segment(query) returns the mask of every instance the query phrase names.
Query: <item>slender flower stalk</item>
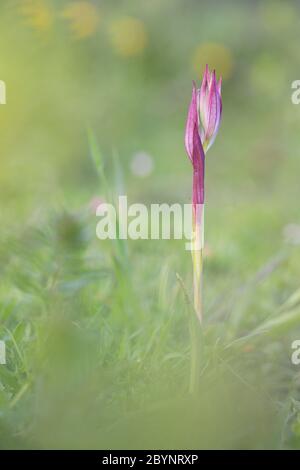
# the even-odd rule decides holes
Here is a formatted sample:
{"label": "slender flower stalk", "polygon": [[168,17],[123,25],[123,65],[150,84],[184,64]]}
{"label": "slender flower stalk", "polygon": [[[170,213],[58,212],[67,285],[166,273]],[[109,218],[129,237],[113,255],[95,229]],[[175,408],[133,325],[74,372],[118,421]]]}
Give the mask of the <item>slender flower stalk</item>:
{"label": "slender flower stalk", "polygon": [[215,71],[211,72],[207,65],[199,90],[193,82],[192,96],[187,119],[185,137],[185,147],[193,167],[193,186],[192,195],[193,217],[192,251],[193,269],[194,309],[201,324],[203,317],[203,300],[202,296],[203,272],[204,223],[204,195],[205,165],[206,153],[213,143],[219,128],[222,112],[221,85],[221,78],[217,83],[216,78]]}
{"label": "slender flower stalk", "polygon": [[190,389],[191,393],[197,392],[200,376],[200,365],[203,358],[202,322],[203,316],[203,258],[204,236],[204,211],[205,193],[204,189],[206,153],[213,143],[219,128],[222,111],[221,86],[221,79],[217,82],[216,80],[215,71],[211,72],[207,65],[199,90],[193,82],[191,103],[189,107],[186,126],[185,139],[185,145],[187,153],[191,161],[193,168],[192,211],[192,220],[193,218],[192,231],[193,286],[194,294],[194,307],[196,314],[191,317],[190,322],[191,346],[191,362]]}

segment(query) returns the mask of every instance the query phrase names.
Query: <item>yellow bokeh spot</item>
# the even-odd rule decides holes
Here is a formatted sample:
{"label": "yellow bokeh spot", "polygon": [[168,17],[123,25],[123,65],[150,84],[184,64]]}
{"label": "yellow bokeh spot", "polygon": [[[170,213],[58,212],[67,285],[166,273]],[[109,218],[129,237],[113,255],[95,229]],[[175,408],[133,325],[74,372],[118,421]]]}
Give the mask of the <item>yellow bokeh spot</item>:
{"label": "yellow bokeh spot", "polygon": [[203,74],[206,64],[208,64],[210,69],[215,69],[218,77],[221,74],[224,79],[228,79],[232,74],[234,66],[234,62],[232,54],[229,48],[222,44],[214,43],[203,43],[196,48],[192,57],[192,65],[198,76]]}
{"label": "yellow bokeh spot", "polygon": [[76,38],[80,39],[92,36],[96,31],[100,21],[100,17],[98,8],[90,2],[82,1],[76,1],[67,5],[63,11],[62,16],[69,21],[70,28]]}
{"label": "yellow bokeh spot", "polygon": [[129,17],[124,17],[117,20],[113,20],[109,26],[109,33],[111,42],[116,52],[120,55],[124,57],[130,57],[138,55],[142,53],[146,47],[148,42],[148,35],[144,23],[140,20],[135,18]]}
{"label": "yellow bokeh spot", "polygon": [[51,29],[53,25],[54,19],[54,14],[52,10],[48,4],[45,0],[23,0],[20,5],[20,13],[26,20],[29,25],[36,30],[45,32]]}

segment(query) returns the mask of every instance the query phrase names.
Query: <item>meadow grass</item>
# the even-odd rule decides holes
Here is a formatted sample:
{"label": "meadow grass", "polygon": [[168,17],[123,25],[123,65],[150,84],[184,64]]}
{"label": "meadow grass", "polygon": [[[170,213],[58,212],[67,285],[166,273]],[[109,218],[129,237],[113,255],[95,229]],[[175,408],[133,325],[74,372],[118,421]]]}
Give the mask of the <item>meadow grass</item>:
{"label": "meadow grass", "polygon": [[[6,341],[7,365],[0,365],[0,448],[190,449],[195,448],[300,448],[299,366],[291,364],[292,341],[300,338],[299,267],[299,107],[290,104],[290,82],[297,78],[300,62],[297,44],[299,11],[296,2],[191,1],[189,10],[183,0],[140,2],[92,2],[101,20],[80,26],[84,29],[72,28],[72,14],[61,15],[68,1],[46,1],[43,14],[18,9],[20,2],[3,2],[0,6],[0,52],[7,89],[7,105],[0,108],[0,185],[1,207],[0,258],[0,339]],[[131,202],[154,203],[190,203],[191,169],[182,142],[192,79],[200,78],[202,57],[208,54],[212,64],[224,76],[222,125],[206,165],[206,216],[205,227],[203,333],[196,392],[190,394],[191,340],[194,329],[190,330],[192,287],[191,257],[180,240],[99,241],[96,236],[97,217],[90,207],[92,197],[116,198],[122,187]],[[149,153],[154,164],[153,173],[142,179],[130,171],[133,154],[142,151]],[[126,38],[129,15],[137,18],[134,40]]]}
{"label": "meadow grass", "polygon": [[[41,227],[33,223],[21,228],[18,234],[6,234],[1,243],[2,282],[1,287],[1,336],[7,344],[7,366],[0,366],[1,394],[1,447],[81,448],[274,448],[297,445],[298,382],[299,376],[291,362],[291,342],[300,321],[299,299],[289,286],[299,259],[297,250],[284,244],[252,272],[253,259],[261,260],[267,238],[256,246],[252,237],[253,249],[243,253],[243,246],[250,246],[246,234],[239,237],[239,243],[233,244],[235,230],[240,230],[240,220],[232,220],[229,233],[223,232],[219,254],[208,252],[205,261],[205,300],[199,383],[196,392],[190,395],[189,382],[191,343],[189,324],[193,312],[187,300],[191,293],[190,255],[183,249],[184,241],[99,241],[95,236],[96,218],[89,208],[76,211],[53,212]],[[211,234],[211,244],[220,230],[214,223],[216,232]],[[251,205],[247,214],[249,219],[256,209]],[[222,244],[232,246],[232,251],[224,252]],[[264,213],[264,227],[272,223],[272,213],[267,225]]]}

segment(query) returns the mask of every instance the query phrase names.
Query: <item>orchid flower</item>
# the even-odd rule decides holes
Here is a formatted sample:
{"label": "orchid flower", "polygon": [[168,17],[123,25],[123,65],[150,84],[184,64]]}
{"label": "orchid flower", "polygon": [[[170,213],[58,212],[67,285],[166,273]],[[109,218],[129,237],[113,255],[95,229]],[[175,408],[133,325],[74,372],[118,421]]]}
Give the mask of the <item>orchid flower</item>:
{"label": "orchid flower", "polygon": [[206,153],[213,143],[219,128],[222,112],[221,85],[222,80],[216,81],[215,71],[210,72],[207,64],[200,89],[197,89],[196,85],[193,81],[192,97],[187,118],[185,137],[185,147],[193,167],[193,187],[192,196],[193,218],[192,254],[193,262],[194,305],[195,311],[201,323],[202,320],[202,294],[203,260],[204,232],[204,198],[205,156]]}

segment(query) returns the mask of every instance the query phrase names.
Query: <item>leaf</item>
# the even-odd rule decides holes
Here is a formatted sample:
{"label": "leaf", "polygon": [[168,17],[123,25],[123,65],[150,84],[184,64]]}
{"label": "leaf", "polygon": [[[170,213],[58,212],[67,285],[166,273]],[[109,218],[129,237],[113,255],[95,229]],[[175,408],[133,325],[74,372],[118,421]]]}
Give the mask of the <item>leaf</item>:
{"label": "leaf", "polygon": [[266,321],[257,327],[253,332],[253,334],[263,334],[263,333],[274,336],[281,335],[286,333],[295,327],[300,326],[300,307],[292,310],[288,312],[281,314],[275,318],[270,320]]}
{"label": "leaf", "polygon": [[299,288],[290,296],[282,306],[280,309],[280,311],[285,311],[290,310],[300,304],[300,288]]}
{"label": "leaf", "polygon": [[103,187],[104,195],[107,202],[111,201],[109,186],[104,170],[104,163],[102,155],[95,135],[92,129],[88,128],[87,132],[90,151],[91,156],[96,168],[98,175],[100,179],[100,182]]}

